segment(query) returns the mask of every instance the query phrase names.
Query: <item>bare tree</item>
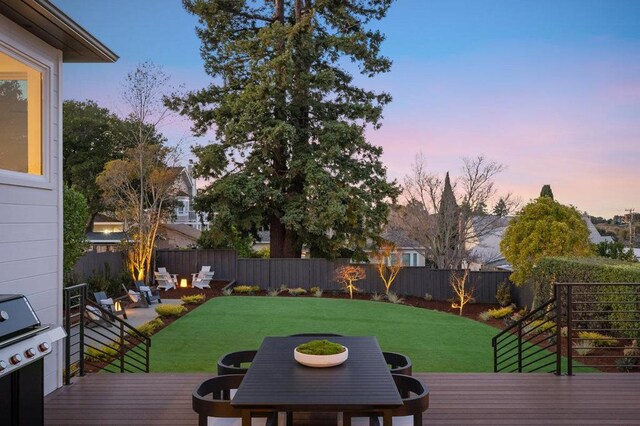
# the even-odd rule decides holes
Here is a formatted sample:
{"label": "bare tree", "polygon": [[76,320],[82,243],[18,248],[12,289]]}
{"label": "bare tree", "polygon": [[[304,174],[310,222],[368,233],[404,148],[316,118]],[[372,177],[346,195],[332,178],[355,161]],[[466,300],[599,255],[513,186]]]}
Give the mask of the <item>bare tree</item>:
{"label": "bare tree", "polygon": [[107,162],[104,171],[98,176],[97,182],[103,193],[105,204],[110,207],[117,218],[129,225],[125,232],[128,238],[124,243],[127,253],[128,266],[134,280],[141,281],[145,280],[148,272],[159,225],[165,221],[170,213],[168,208],[176,192],[177,180],[180,170],[176,167],[178,158],[177,149],[163,146],[164,138],[158,133],[159,126],[169,115],[169,111],[163,104],[163,91],[169,90],[168,83],[169,78],[160,68],[149,62],[145,62],[128,74],[123,87],[123,99],[128,109],[126,116],[126,125],[122,128],[120,137],[128,139],[132,148],[126,151],[123,159]]}
{"label": "bare tree", "polygon": [[385,287],[386,294],[388,295],[391,287],[398,274],[404,265],[403,264],[401,255],[393,244],[387,243],[383,243],[376,252],[373,253],[374,262],[378,273]]}
{"label": "bare tree", "polygon": [[353,298],[353,292],[361,291],[357,286],[356,288],[355,282],[366,278],[366,272],[363,267],[359,266],[351,265],[345,265],[336,269],[335,273],[335,277],[336,281],[340,282],[347,291],[348,291],[351,299]]}
{"label": "bare tree", "polygon": [[498,215],[486,214],[489,203],[499,201],[502,211],[511,212],[517,207],[518,201],[510,193],[498,197],[498,190],[495,184],[495,177],[506,169],[503,165],[487,159],[482,155],[472,158],[464,158],[460,176],[451,184],[448,172],[443,179],[435,173],[429,172],[423,154],[418,154],[410,172],[404,179],[404,192],[405,204],[397,208],[390,216],[389,227],[403,232],[418,244],[415,249],[424,251],[425,258],[430,260],[439,268],[459,269],[463,261],[473,260],[468,250],[469,246],[476,244],[485,236],[494,232],[504,224],[504,220]]}
{"label": "bare tree", "polygon": [[469,270],[465,269],[463,273],[452,272],[450,278],[450,285],[454,293],[454,296],[451,307],[459,310],[459,315],[462,315],[464,307],[467,303],[473,302],[474,298],[474,288],[467,288],[467,281]]}

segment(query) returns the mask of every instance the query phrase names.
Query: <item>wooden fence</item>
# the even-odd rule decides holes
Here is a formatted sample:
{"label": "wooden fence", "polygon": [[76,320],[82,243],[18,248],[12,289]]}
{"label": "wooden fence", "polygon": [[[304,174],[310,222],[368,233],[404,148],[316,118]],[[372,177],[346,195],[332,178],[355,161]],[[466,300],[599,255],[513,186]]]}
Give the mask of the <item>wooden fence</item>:
{"label": "wooden fence", "polygon": [[174,250],[169,249],[165,250],[156,250],[155,263],[155,270],[158,267],[166,267],[171,274],[176,274],[181,278],[186,278],[191,280],[191,274],[199,271],[202,266],[211,266],[211,270],[215,271],[214,279],[231,281],[236,279],[237,273],[237,256],[235,250],[215,249],[217,250]]}
{"label": "wooden fence", "polygon": [[[334,272],[339,266],[350,263],[348,259],[329,260],[321,259],[238,259],[235,250],[168,250],[156,250],[154,271],[159,267],[166,267],[169,272],[188,279],[203,266],[210,265],[215,272],[215,279],[231,281],[236,280],[239,284],[256,285],[263,289],[276,288],[283,286],[309,289],[316,286],[326,290],[337,290],[342,287],[334,280]],[[422,297],[428,293],[436,300],[448,300],[453,296],[449,283],[452,270],[434,270],[427,267],[406,267],[401,270],[391,290],[399,294]],[[95,273],[104,270],[105,264],[109,264],[112,273],[118,273],[123,267],[123,260],[120,253],[88,253],[79,260],[74,269],[76,275],[82,282]],[[509,282],[509,272],[488,272],[482,271],[469,273],[469,285],[474,288],[476,301],[480,303],[496,303],[495,297],[498,285],[504,281]],[[367,293],[384,293],[384,287],[375,266],[371,264],[363,264],[366,274],[366,278],[358,282],[357,286]],[[518,288],[512,285],[512,297],[514,302],[520,306],[531,306],[532,298],[532,290],[526,287]]]}
{"label": "wooden fence", "polygon": [[78,259],[78,260],[74,266],[72,273],[74,278],[77,282],[85,282],[95,275],[104,274],[108,271],[112,276],[115,275],[120,274],[124,266],[124,260],[122,252],[108,252],[102,253],[92,252],[88,252]]}

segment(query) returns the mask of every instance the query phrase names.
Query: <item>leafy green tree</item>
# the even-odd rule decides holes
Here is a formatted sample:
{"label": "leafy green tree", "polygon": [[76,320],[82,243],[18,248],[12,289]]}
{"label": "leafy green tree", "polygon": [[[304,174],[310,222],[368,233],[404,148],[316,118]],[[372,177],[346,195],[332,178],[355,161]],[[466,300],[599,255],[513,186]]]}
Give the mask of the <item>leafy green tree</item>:
{"label": "leafy green tree", "polygon": [[627,250],[624,245],[620,242],[609,242],[605,241],[597,244],[594,248],[598,256],[632,262],[636,262],[637,260],[632,250]]}
{"label": "leafy green tree", "polygon": [[86,238],[85,228],[89,217],[89,211],[87,202],[82,193],[66,186],[63,190],[63,271],[65,276],[71,271],[77,260],[81,257],[88,246],[88,242]]}
{"label": "leafy green tree", "polygon": [[[97,214],[107,209],[96,181],[97,176],[103,171],[106,164],[110,161],[124,158],[126,150],[135,146],[138,127],[132,118],[122,119],[117,116],[106,108],[101,107],[95,102],[91,100],[83,101],[69,100],[63,102],[63,180],[66,185],[75,189],[82,193],[87,200],[91,218]],[[146,125],[143,130],[148,136],[148,143],[155,144],[160,144],[164,142],[163,136],[158,133],[155,127]]]}
{"label": "leafy green tree", "polygon": [[258,255],[252,248],[253,238],[249,235],[244,235],[232,228],[231,232],[223,231],[212,223],[211,228],[202,232],[197,244],[199,248],[212,249],[233,249],[237,251],[239,257],[245,258],[258,257]]}
{"label": "leafy green tree", "polygon": [[554,199],[554,196],[551,188],[550,185],[546,184],[547,185],[543,185],[543,186],[540,193],[540,197],[548,197],[552,199]]}
{"label": "leafy green tree", "polygon": [[547,196],[541,196],[523,208],[510,223],[500,244],[500,248],[507,261],[512,264],[514,271],[509,278],[518,285],[524,284],[531,275],[534,267],[538,261],[544,257],[553,256],[588,256],[591,252],[589,240],[589,232],[579,212],[573,207],[566,206],[559,203]]}
{"label": "leafy green tree", "polygon": [[398,194],[397,185],[386,180],[386,170],[379,158],[383,150],[367,142],[363,133],[367,127],[380,128],[383,106],[392,99],[388,94],[369,91],[354,85],[352,73],[343,65],[350,60],[366,78],[390,70],[391,61],[379,54],[384,35],[370,28],[370,23],[385,16],[392,0],[327,1],[323,0],[276,0],[269,2],[183,0],[186,9],[199,18],[198,34],[203,44],[202,53],[206,70],[214,79],[207,88],[169,99],[167,104],[193,120],[195,134],[202,134],[215,126],[217,143],[193,149],[199,160],[195,170],[198,175],[212,180],[196,201],[196,208],[218,218],[228,228],[234,227],[245,236],[263,227],[270,228],[271,257],[300,257],[303,244],[309,247],[312,256],[334,257],[346,247],[361,252],[369,239],[377,239],[386,220],[390,203]]}

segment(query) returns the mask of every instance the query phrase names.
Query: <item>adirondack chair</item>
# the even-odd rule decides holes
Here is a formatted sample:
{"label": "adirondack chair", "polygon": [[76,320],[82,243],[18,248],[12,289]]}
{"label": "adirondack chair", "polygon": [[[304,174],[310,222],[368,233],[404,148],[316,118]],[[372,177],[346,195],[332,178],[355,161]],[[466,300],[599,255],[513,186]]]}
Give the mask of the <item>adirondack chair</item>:
{"label": "adirondack chair", "polygon": [[127,319],[125,308],[120,304],[120,309],[116,309],[115,302],[121,301],[124,297],[112,298],[108,298],[106,292],[94,292],[94,297],[96,302],[99,306],[115,315],[122,315],[124,319]]}
{"label": "adirondack chair", "polygon": [[207,288],[211,288],[209,284],[212,279],[214,275],[214,271],[211,271],[211,266],[203,266],[200,272],[192,274],[192,288],[198,288],[202,289]]}
{"label": "adirondack chair", "polygon": [[157,283],[157,289],[163,289],[166,291],[172,289],[176,289],[178,284],[178,279],[176,274],[171,274],[167,271],[165,267],[159,267],[157,272],[154,273],[154,277]]}
{"label": "adirondack chair", "polygon": [[139,292],[129,289],[122,283],[123,290],[127,293],[127,297],[129,298],[130,302],[128,306],[131,308],[138,308],[136,307],[146,308],[149,306],[145,297]]}
{"label": "adirondack chair", "polygon": [[135,281],[134,285],[135,284],[137,292],[145,295],[147,303],[150,305],[155,301],[158,303],[162,303],[158,290],[145,286],[143,282],[139,281]]}

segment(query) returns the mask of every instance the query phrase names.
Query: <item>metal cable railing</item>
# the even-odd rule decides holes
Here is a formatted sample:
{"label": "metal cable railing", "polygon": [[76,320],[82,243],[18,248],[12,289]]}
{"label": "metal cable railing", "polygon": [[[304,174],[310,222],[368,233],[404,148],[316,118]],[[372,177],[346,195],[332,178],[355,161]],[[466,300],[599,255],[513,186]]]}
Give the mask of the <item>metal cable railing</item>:
{"label": "metal cable railing", "polygon": [[69,385],[72,377],[85,375],[88,367],[98,370],[110,372],[149,372],[150,351],[151,339],[114,314],[91,301],[87,297],[87,284],[80,284],[64,289],[64,320],[67,333],[65,344],[65,364],[64,383]]}

